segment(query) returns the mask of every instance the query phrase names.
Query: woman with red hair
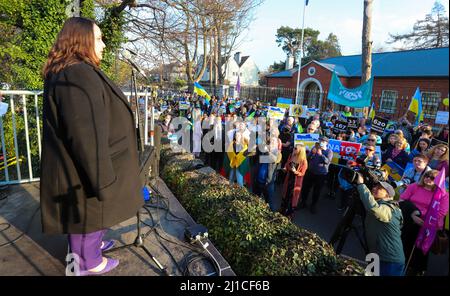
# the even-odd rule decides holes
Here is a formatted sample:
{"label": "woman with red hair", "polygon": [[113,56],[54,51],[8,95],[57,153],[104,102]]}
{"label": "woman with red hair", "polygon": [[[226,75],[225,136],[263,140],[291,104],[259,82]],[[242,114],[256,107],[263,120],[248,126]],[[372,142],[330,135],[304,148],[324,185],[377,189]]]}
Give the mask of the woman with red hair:
{"label": "woman with red hair", "polygon": [[48,234],[68,234],[69,246],[77,264],[74,271],[76,275],[95,275],[109,272],[119,264],[119,260],[102,257],[102,252],[113,247],[114,241],[102,241],[106,229],[135,215],[143,203],[139,173],[136,132],[133,113],[126,98],[119,88],[101,71],[99,67],[105,45],[99,27],[91,20],[74,16],[66,21],[51,50],[43,70],[44,79],[43,120],[43,143],[42,147],[40,195],[43,231]]}

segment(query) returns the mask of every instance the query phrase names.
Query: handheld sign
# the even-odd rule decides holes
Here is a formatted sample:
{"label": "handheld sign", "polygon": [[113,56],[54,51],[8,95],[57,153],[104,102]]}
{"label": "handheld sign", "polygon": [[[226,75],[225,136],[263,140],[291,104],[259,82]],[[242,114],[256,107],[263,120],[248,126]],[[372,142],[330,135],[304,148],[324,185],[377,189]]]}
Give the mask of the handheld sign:
{"label": "handheld sign", "polygon": [[298,105],[290,105],[290,111],[289,115],[293,117],[301,117],[303,114],[306,106]]}
{"label": "handheld sign", "polygon": [[362,145],[359,143],[335,140],[330,138],[328,148],[332,150],[333,152],[333,157],[332,162],[336,165],[339,161],[339,159],[352,160],[356,160],[357,156],[360,152]]}
{"label": "handheld sign", "polygon": [[347,117],[348,128],[352,128],[354,129],[358,128],[358,118],[356,117]]}
{"label": "handheld sign", "polygon": [[388,124],[389,120],[378,116],[375,116],[372,122],[371,129],[371,130],[369,131],[374,132],[381,136],[384,132]]}
{"label": "handheld sign", "polygon": [[190,106],[190,103],[188,102],[183,101],[179,101],[179,110],[188,110]]}
{"label": "handheld sign", "polygon": [[285,111],[287,111],[283,108],[276,107],[270,106],[268,110],[268,117],[271,118],[278,120],[282,120],[284,119]]}
{"label": "handheld sign", "polygon": [[283,108],[285,109],[289,108],[292,103],[292,99],[288,98],[281,98],[281,97],[277,99],[277,107]]}
{"label": "handheld sign", "polygon": [[337,134],[341,133],[345,133],[347,130],[348,125],[347,122],[343,121],[341,121],[337,120],[334,125],[333,129],[333,133]]}
{"label": "handheld sign", "polygon": [[298,144],[303,143],[305,147],[306,150],[309,151],[314,147],[315,143],[319,141],[320,134],[294,134],[294,146]]}
{"label": "handheld sign", "polygon": [[440,124],[447,125],[449,120],[449,112],[447,111],[438,111],[436,115],[435,123],[438,124]]}
{"label": "handheld sign", "polygon": [[[308,108],[307,107],[306,112],[304,112],[302,117],[309,118],[312,116],[316,115],[319,111],[319,109],[317,108]],[[304,107],[306,107],[305,105]]]}

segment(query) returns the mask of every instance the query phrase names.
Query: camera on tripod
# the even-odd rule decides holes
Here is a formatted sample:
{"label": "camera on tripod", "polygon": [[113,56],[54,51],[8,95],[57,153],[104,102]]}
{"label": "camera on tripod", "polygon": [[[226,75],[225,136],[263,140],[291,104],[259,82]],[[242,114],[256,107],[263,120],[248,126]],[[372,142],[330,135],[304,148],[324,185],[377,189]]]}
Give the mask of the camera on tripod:
{"label": "camera on tripod", "polygon": [[358,158],[356,161],[349,161],[342,173],[342,177],[351,184],[356,184],[359,175],[361,175],[364,181],[364,183],[370,190],[377,184],[388,179],[385,172],[372,166],[367,165],[364,161]]}
{"label": "camera on tripod", "polygon": [[[347,237],[348,233],[353,229],[361,245],[367,254],[368,252],[367,242],[364,227],[364,221],[366,213],[364,207],[360,198],[358,190],[354,187],[346,196],[348,199],[346,210],[341,220],[334,231],[329,243],[334,246],[336,244],[335,249],[337,254],[341,253]],[[375,167],[368,165],[362,158],[357,158],[357,161],[349,161],[346,166],[338,165],[342,168],[341,175],[344,180],[353,185],[356,185],[359,175],[363,177],[363,182],[370,190],[379,183],[386,180],[387,176],[385,172]],[[354,216],[360,216],[363,222],[362,233],[353,225]]]}

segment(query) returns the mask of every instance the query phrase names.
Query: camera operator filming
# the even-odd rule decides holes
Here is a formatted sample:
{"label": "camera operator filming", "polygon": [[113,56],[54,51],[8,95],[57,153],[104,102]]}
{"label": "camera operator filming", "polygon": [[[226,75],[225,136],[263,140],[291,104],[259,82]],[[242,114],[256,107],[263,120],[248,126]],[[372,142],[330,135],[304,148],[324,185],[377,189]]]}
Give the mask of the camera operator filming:
{"label": "camera operator filming", "polygon": [[356,183],[359,196],[366,211],[365,226],[365,230],[369,251],[376,254],[380,257],[380,276],[402,276],[404,271],[405,259],[401,237],[401,230],[403,222],[403,218],[402,213],[397,202],[393,200],[395,192],[392,186],[386,182],[380,182],[373,187],[371,192],[364,183],[364,179],[360,173],[357,173]]}

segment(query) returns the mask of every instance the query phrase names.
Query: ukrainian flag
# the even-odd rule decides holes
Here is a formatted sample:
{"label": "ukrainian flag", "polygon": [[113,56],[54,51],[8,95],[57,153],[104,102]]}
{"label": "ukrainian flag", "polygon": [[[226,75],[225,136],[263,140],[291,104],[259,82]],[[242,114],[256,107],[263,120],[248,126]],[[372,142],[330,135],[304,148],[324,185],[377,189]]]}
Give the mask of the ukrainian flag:
{"label": "ukrainian flag", "polygon": [[373,101],[369,114],[369,118],[371,118],[373,120],[375,116],[375,104]]}
{"label": "ukrainian flag", "polygon": [[421,93],[419,87],[417,87],[416,91],[413,97],[412,98],[408,111],[410,111],[416,114],[416,119],[415,124],[418,125],[420,121],[423,121],[424,117],[422,106],[422,102]]}
{"label": "ukrainian flag", "polygon": [[205,97],[208,103],[210,102],[211,98],[209,94],[206,91],[198,82],[194,82],[194,93],[196,93],[200,96]]}

